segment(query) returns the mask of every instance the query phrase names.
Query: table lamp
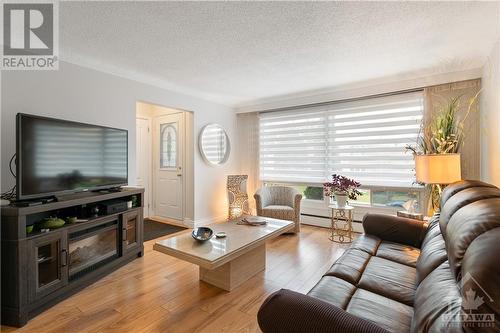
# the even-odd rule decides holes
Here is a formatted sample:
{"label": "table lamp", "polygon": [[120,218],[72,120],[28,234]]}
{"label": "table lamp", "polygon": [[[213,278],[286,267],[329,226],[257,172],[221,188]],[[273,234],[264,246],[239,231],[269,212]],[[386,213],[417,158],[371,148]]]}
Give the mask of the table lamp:
{"label": "table lamp", "polygon": [[228,215],[228,219],[230,220],[238,218],[245,214],[249,214],[249,210],[247,190],[246,188],[247,186],[248,175],[229,175],[227,181],[227,192],[229,204]]}
{"label": "table lamp", "polygon": [[439,209],[439,201],[441,196],[442,188],[451,183],[461,180],[461,173],[460,154],[427,154],[425,155],[416,155],[415,160],[416,178],[418,182],[427,184],[436,185],[438,192],[438,198],[432,198],[432,206]]}

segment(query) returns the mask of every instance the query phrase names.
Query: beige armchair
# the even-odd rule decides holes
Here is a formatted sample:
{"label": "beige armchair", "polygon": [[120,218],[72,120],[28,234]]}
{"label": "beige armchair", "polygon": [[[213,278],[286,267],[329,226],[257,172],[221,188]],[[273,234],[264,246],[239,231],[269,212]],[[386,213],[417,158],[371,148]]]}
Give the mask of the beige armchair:
{"label": "beige armchair", "polygon": [[302,196],[298,191],[291,187],[279,186],[271,186],[269,187],[264,187],[260,189],[255,193],[254,197],[256,201],[257,215],[267,217],[293,221],[295,224],[294,233],[300,232],[300,207]]}

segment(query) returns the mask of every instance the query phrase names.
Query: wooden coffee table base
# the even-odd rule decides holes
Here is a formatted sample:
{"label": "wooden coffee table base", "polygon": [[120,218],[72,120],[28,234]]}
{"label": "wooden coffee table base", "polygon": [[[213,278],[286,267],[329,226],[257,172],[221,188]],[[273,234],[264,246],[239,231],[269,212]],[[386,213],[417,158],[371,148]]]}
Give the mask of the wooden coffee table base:
{"label": "wooden coffee table base", "polygon": [[210,224],[209,227],[215,232],[225,232],[227,236],[223,238],[213,237],[205,242],[200,242],[193,239],[189,230],[158,241],[154,244],[153,249],[166,254],[199,266],[199,280],[227,291],[231,291],[265,269],[266,261],[266,241],[273,239],[284,233],[291,231],[295,224],[291,221],[266,218],[267,224],[260,226],[239,225],[235,221],[230,221]]}
{"label": "wooden coffee table base", "polygon": [[201,267],[199,267],[199,279],[224,290],[230,291],[243,283],[261,271],[265,270],[266,258],[266,246],[265,243],[257,247],[212,270]]}

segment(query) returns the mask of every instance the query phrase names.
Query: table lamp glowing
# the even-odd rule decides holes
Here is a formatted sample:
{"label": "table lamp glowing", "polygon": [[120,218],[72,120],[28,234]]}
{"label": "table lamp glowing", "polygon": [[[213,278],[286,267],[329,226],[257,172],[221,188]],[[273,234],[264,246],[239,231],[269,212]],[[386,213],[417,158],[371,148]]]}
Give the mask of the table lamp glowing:
{"label": "table lamp glowing", "polygon": [[461,180],[461,173],[460,154],[428,154],[426,155],[416,155],[415,158],[416,178],[418,182],[429,184],[433,184],[446,185]]}
{"label": "table lamp glowing", "polygon": [[429,154],[425,155],[415,155],[415,162],[416,178],[418,182],[432,185],[431,186],[431,200],[429,201],[428,214],[431,217],[435,211],[440,211],[440,202],[442,190],[445,186],[454,182],[461,180],[461,173],[460,154]]}

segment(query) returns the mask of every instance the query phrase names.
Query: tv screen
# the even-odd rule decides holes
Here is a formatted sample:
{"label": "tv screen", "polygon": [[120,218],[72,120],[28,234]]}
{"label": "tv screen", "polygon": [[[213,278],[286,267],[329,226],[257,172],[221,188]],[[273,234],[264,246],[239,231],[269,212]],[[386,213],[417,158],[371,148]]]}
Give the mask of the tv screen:
{"label": "tv screen", "polygon": [[17,196],[18,200],[37,198],[78,191],[93,190],[115,187],[127,184],[128,174],[128,134],[127,130],[106,127],[48,118],[24,114],[17,114]]}

